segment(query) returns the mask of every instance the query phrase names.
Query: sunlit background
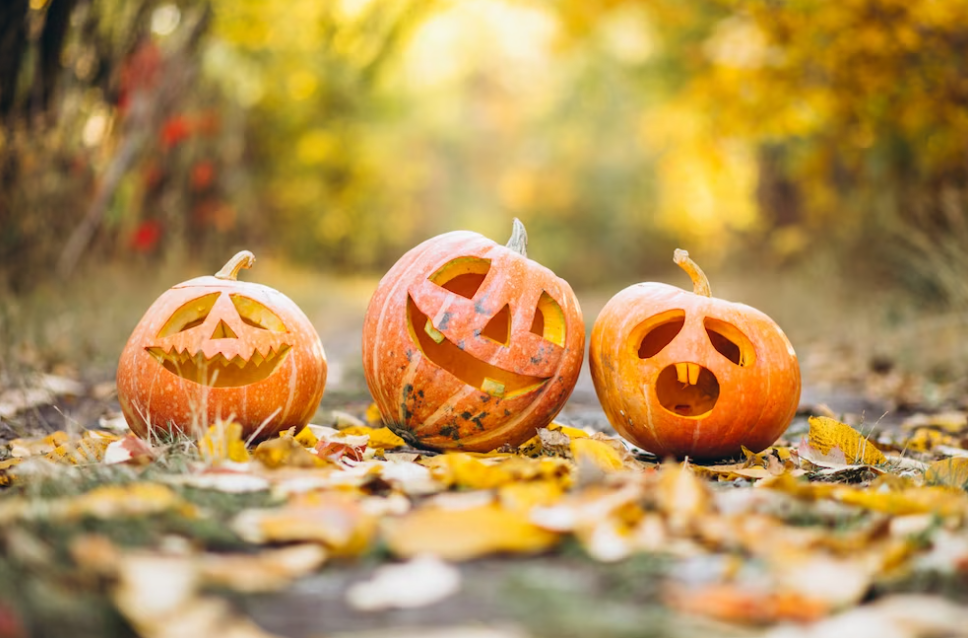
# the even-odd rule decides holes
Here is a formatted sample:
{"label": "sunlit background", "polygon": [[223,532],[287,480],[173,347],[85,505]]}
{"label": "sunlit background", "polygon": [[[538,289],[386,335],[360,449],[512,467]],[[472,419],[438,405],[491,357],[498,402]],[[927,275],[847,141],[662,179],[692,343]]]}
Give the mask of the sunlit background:
{"label": "sunlit background", "polygon": [[820,287],[843,281],[896,288],[946,308],[968,301],[968,194],[968,1],[859,0],[770,3],[727,0],[564,0],[368,0],[264,2],[253,0],[7,0],[0,11],[0,291],[19,296],[51,281],[72,285],[95,267],[131,272],[177,263],[208,273],[242,246],[274,260],[328,275],[379,277],[404,251],[435,233],[470,228],[503,243],[516,216],[530,229],[530,253],[581,289],[611,290],[669,268],[673,247],[682,246],[716,273],[805,273]]}

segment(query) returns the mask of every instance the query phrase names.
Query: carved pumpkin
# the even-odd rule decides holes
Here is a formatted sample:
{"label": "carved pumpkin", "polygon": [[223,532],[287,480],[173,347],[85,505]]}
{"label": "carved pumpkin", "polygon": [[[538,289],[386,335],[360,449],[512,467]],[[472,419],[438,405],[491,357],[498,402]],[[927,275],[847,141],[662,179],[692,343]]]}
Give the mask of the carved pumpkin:
{"label": "carved pumpkin", "polygon": [[386,425],[413,444],[437,449],[456,448],[472,451],[488,451],[505,444],[517,445],[535,434],[536,428],[548,424],[560,410],[575,386],[583,357],[584,327],[579,305],[569,285],[551,271],[526,257],[527,235],[517,219],[507,248],[473,232],[457,231],[429,239],[405,254],[382,279],[367,308],[363,337],[364,375]]}
{"label": "carved pumpkin", "polygon": [[639,283],[620,292],[608,302],[595,322],[590,343],[590,367],[596,391],[611,424],[623,437],[655,455],[712,459],[739,454],[743,445],[754,452],[767,448],[782,434],[796,413],[801,389],[799,365],[792,346],[780,328],[767,315],[751,307],[711,297],[707,279],[685,251],[677,250],[674,259],[694,280],[694,293],[660,283]]}
{"label": "carved pumpkin", "polygon": [[282,293],[263,285],[237,281],[238,270],[254,265],[254,255],[244,250],[233,257],[217,275],[201,277],[177,285],[162,294],[148,310],[135,329],[121,355],[117,377],[118,396],[126,420],[133,431],[144,437],[152,430],[192,432],[193,428],[205,427],[218,418],[233,418],[242,425],[246,436],[265,437],[286,428],[305,425],[315,413],[323,393],[327,370],[325,355],[317,333],[299,307]]}

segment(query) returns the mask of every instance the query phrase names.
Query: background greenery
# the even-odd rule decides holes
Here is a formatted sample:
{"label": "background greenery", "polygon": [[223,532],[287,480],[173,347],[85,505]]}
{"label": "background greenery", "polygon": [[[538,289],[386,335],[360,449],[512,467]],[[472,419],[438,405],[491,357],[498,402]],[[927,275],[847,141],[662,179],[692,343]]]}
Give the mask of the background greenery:
{"label": "background greenery", "polygon": [[134,264],[192,260],[211,270],[241,245],[329,272],[381,273],[406,249],[432,234],[466,227],[503,241],[516,215],[531,229],[532,254],[580,287],[634,281],[669,262],[673,246],[682,244],[707,265],[723,262],[785,267],[825,260],[834,270],[880,282],[889,277],[942,304],[968,300],[966,194],[968,157],[968,0],[894,0],[795,1],[711,0],[464,0],[293,0],[282,4],[249,0],[8,0],[0,10],[0,277],[7,292],[22,292],[48,279],[76,277],[88,264]]}

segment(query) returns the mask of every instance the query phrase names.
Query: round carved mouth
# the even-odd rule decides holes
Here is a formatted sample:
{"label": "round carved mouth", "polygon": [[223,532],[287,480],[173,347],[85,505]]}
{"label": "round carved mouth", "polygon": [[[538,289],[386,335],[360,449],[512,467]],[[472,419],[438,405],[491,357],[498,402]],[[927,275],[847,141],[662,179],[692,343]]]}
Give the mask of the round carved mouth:
{"label": "round carved mouth", "polygon": [[720,385],[714,374],[703,366],[693,363],[677,363],[668,366],[661,371],[656,382],[656,395],[663,408],[677,415],[695,418],[702,417],[711,412],[717,401],[720,393]]}
{"label": "round carved mouth", "polygon": [[465,383],[496,397],[509,398],[533,391],[546,383],[549,378],[522,375],[503,369],[480,360],[461,349],[433,327],[427,316],[420,311],[412,298],[408,296],[408,318],[412,336],[423,354],[433,363],[458,378]]}
{"label": "round carved mouth", "polygon": [[156,347],[149,347],[145,350],[151,355],[166,369],[176,375],[199,384],[218,388],[227,387],[238,387],[253,384],[268,378],[286,358],[291,348],[291,345],[283,345],[276,349],[271,348],[265,355],[254,349],[252,356],[247,360],[239,356],[229,359],[220,353],[207,360],[201,350],[191,354],[188,350],[180,351],[174,348],[169,351]]}

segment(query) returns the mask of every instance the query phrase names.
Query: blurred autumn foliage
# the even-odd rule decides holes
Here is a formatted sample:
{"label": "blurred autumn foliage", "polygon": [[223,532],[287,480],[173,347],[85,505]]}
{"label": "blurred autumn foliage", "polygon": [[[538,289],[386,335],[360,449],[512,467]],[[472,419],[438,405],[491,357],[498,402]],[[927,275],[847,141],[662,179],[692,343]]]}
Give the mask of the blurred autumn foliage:
{"label": "blurred autumn foliage", "polygon": [[0,276],[15,291],[88,262],[127,263],[188,256],[213,266],[242,243],[326,269],[380,272],[412,244],[446,229],[470,228],[502,240],[516,215],[529,224],[534,255],[581,287],[610,278],[633,281],[670,258],[672,245],[682,244],[710,261],[755,252],[775,266],[815,258],[819,245],[855,264],[861,259],[925,292],[953,302],[968,300],[962,273],[968,264],[968,1],[812,0],[778,3],[735,0],[570,0],[552,5],[524,0],[344,0],[267,3],[250,0],[9,0],[0,9]]}

